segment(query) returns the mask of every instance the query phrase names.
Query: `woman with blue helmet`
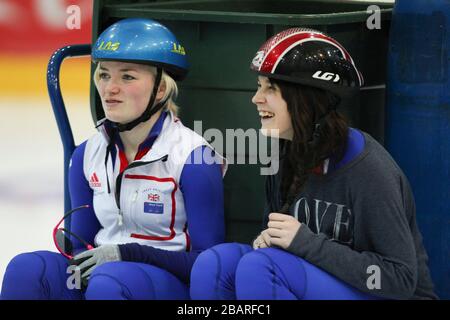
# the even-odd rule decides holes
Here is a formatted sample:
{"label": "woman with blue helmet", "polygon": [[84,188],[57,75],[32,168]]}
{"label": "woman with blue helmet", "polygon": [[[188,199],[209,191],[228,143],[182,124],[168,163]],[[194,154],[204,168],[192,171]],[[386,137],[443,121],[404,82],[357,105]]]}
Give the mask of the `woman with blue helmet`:
{"label": "woman with blue helmet", "polygon": [[[94,76],[94,81],[101,100],[105,116],[98,124],[99,132],[78,147],[73,154],[69,172],[69,185],[72,207],[89,206],[71,215],[71,252],[57,247],[63,255],[54,252],[40,251],[18,255],[9,264],[4,277],[1,296],[5,299],[189,299],[189,275],[193,263],[200,252],[224,241],[223,196],[222,178],[226,168],[222,159],[203,138],[183,125],[176,115],[177,107],[174,102],[177,92],[176,80],[181,80],[187,75],[188,65],[184,48],[166,27],[155,21],[147,19],[125,19],[111,25],[98,38],[93,48],[92,59],[97,64]],[[71,285],[70,270],[81,273],[83,287]]]}
{"label": "woman with blue helmet", "polygon": [[414,198],[406,177],[384,148],[368,134],[349,126],[338,108],[363,86],[363,79],[350,55],[342,45],[325,33],[310,29],[292,28],[274,35],[261,46],[251,63],[251,70],[257,74],[258,87],[252,101],[260,118],[262,133],[281,140],[280,170],[266,180],[266,206],[262,231],[253,242],[253,246],[234,243],[220,244],[203,252],[195,262],[191,275],[191,299],[277,299],[300,300],[323,299],[436,299],[427,265],[427,256],[416,221]]}

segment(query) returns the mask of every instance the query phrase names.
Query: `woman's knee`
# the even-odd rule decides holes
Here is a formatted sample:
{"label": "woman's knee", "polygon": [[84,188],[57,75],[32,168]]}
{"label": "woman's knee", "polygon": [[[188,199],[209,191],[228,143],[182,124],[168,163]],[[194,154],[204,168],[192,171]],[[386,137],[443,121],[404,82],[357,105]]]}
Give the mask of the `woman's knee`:
{"label": "woman's knee", "polygon": [[[244,256],[239,263],[236,272],[236,290],[238,299],[300,299],[303,295],[303,290],[305,282],[305,277],[301,263],[301,259],[290,254],[283,250],[275,248],[266,248],[256,250]],[[294,281],[291,276],[295,277]]]}
{"label": "woman's knee", "polygon": [[242,257],[238,264],[236,272],[241,273],[250,273],[254,275],[273,267],[272,258],[273,260],[274,251],[279,250],[272,248],[265,248],[263,249],[258,249],[251,252]]}
{"label": "woman's knee", "polygon": [[192,272],[191,273],[191,280],[195,281],[197,277],[204,278],[205,274],[217,276],[216,277],[230,273],[234,273],[238,263],[242,256],[252,249],[248,246],[236,243],[223,243],[206,250],[199,255],[194,263]]}
{"label": "woman's knee", "polygon": [[200,265],[206,267],[212,266],[215,267],[219,264],[222,268],[225,267],[229,267],[234,269],[241,258],[250,251],[252,250],[250,246],[238,243],[222,243],[202,252],[196,260],[195,265]]}
{"label": "woman's knee", "polygon": [[118,261],[106,263],[101,265],[94,270],[90,277],[85,296],[87,300],[131,300],[188,299],[189,297],[187,286],[184,284],[172,274],[165,270],[149,265],[139,263]]}
{"label": "woman's knee", "polygon": [[201,253],[197,258],[193,266],[191,273],[191,286],[190,291],[192,299],[234,299],[234,279],[236,268],[241,258],[247,253],[252,250],[250,246],[237,243],[224,243],[215,246]]}
{"label": "woman's knee", "polygon": [[85,298],[88,300],[115,299],[126,299],[124,300],[132,299],[132,295],[127,286],[123,282],[122,262],[108,262],[96,267],[89,278],[87,289],[85,293]]}
{"label": "woman's knee", "polygon": [[14,280],[23,280],[31,278],[39,278],[42,274],[45,267],[45,264],[43,260],[40,256],[33,252],[34,253],[23,253],[16,256],[10,261],[7,267],[5,272],[4,281],[8,282],[9,278],[14,278]]}
{"label": "woman's knee", "polygon": [[239,263],[236,272],[236,288],[238,298],[247,299],[346,299],[368,299],[367,295],[360,292],[328,273],[305,260],[281,249],[270,248],[256,250],[244,256]]}
{"label": "woman's knee", "polygon": [[61,255],[48,251],[37,251],[35,252],[23,253],[16,256],[9,262],[4,275],[1,295],[3,299],[51,299],[51,291],[53,291],[59,286],[65,284],[65,277],[67,263]]}
{"label": "woman's knee", "polygon": [[[37,251],[35,252],[23,253],[16,256],[9,263],[5,272],[5,278],[13,277],[19,280],[26,280],[32,278],[42,278],[48,269],[61,269],[62,266],[68,266],[64,259],[60,254],[48,251]],[[64,273],[66,270],[62,270]]]}

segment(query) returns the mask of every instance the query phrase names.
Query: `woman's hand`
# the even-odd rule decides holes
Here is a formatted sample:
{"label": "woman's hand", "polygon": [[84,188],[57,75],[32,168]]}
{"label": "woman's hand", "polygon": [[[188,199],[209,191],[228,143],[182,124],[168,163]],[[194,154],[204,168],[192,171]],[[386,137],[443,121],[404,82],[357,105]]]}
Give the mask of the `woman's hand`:
{"label": "woman's hand", "polygon": [[263,230],[258,237],[254,240],[253,245],[253,249],[257,249],[270,247],[270,237],[267,233],[267,229],[265,230]]}
{"label": "woman's hand", "polygon": [[103,245],[90,250],[87,250],[77,255],[71,260],[70,265],[76,265],[80,268],[81,272],[81,278],[89,278],[94,269],[100,265],[107,262],[120,261],[121,259],[120,251],[118,245]]}
{"label": "woman's hand", "polygon": [[268,229],[264,230],[269,237],[269,241],[270,245],[274,245],[282,248],[287,249],[293,240],[296,234],[301,226],[301,223],[294,217],[289,215],[278,213],[271,213],[269,216]]}

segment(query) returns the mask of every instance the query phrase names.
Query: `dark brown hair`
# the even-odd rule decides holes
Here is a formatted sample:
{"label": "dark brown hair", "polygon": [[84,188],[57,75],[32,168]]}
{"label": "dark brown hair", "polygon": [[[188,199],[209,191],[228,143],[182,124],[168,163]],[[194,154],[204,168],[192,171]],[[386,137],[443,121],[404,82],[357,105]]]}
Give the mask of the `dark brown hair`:
{"label": "dark brown hair", "polygon": [[[321,89],[273,79],[269,79],[272,84],[278,86],[285,101],[290,115],[293,129],[293,141],[285,141],[281,144],[283,148],[281,194],[284,204],[280,211],[287,214],[290,206],[304,186],[313,169],[322,164],[325,159],[333,155],[335,161],[341,160],[344,154],[347,142],[348,124],[345,118],[335,109],[340,103],[339,97],[330,92]],[[319,129],[315,130],[317,124]]]}

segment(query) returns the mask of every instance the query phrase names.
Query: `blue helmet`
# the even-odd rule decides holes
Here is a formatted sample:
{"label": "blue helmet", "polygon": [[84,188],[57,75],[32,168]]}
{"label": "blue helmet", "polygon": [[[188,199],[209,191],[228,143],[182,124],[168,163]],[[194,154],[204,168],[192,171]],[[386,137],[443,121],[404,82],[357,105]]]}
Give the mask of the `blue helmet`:
{"label": "blue helmet", "polygon": [[182,80],[186,75],[188,71],[188,64],[184,47],[178,41],[171,31],[161,24],[151,19],[133,18],[129,18],[116,22],[110,26],[100,34],[92,50],[92,57],[93,61],[110,60],[147,64],[160,67],[164,70],[176,80]]}

